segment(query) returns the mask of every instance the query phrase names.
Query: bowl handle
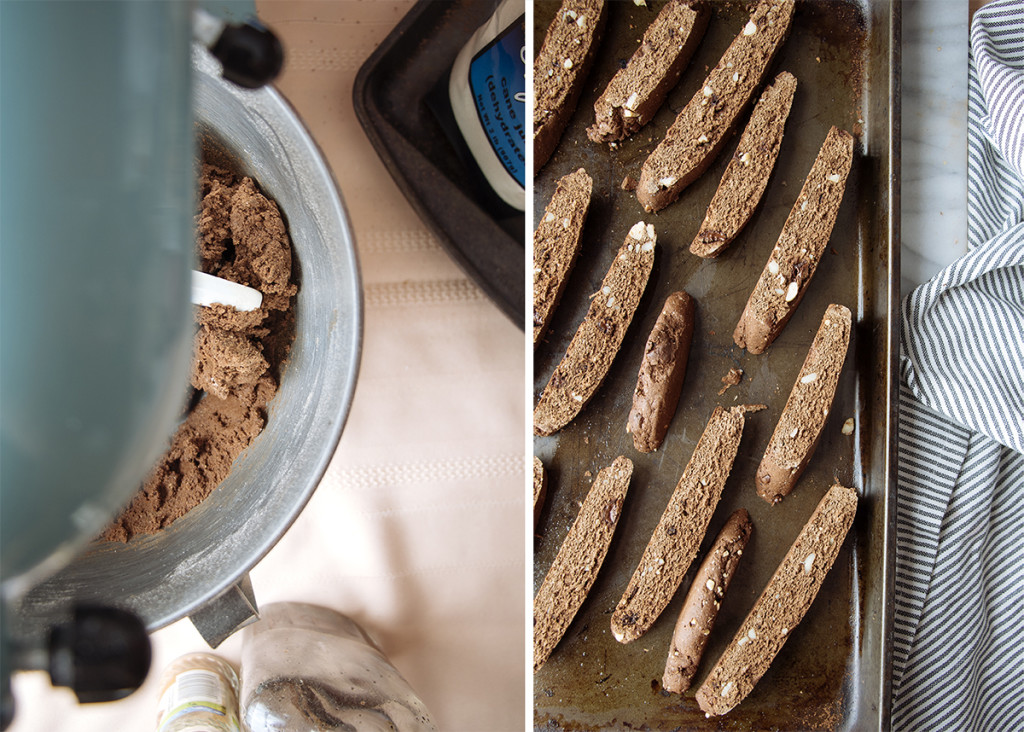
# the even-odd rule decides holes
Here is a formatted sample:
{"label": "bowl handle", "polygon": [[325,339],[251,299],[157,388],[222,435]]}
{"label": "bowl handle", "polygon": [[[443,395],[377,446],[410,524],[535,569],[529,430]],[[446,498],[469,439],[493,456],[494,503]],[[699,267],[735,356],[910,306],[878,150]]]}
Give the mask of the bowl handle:
{"label": "bowl handle", "polygon": [[259,611],[249,576],[247,572],[238,581],[223,592],[189,615],[190,620],[211,648],[215,648],[235,632],[257,620]]}

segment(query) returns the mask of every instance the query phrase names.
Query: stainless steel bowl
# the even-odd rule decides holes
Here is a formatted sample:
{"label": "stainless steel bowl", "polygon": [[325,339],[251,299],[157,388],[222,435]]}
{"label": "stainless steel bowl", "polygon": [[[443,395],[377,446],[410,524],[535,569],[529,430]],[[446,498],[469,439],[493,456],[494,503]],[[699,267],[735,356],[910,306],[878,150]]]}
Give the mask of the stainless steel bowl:
{"label": "stainless steel bowl", "polygon": [[151,631],[189,615],[212,646],[241,624],[252,601],[246,573],[268,552],[296,518],[318,484],[338,443],[350,406],[359,363],[361,336],[361,288],[354,243],[348,218],[331,175],[317,147],[290,106],[273,89],[241,90],[220,79],[218,65],[203,50],[193,49],[195,111],[198,136],[227,155],[237,172],[252,176],[283,213],[292,239],[300,291],[295,301],[296,326],[293,347],[282,374],[279,392],[268,408],[267,426],[235,463],[228,478],[201,505],[158,534],[137,538],[126,545],[94,543],[59,573],[31,590],[21,601],[17,621],[23,634],[34,635],[65,614],[72,602],[86,600],[113,602],[137,613]]}

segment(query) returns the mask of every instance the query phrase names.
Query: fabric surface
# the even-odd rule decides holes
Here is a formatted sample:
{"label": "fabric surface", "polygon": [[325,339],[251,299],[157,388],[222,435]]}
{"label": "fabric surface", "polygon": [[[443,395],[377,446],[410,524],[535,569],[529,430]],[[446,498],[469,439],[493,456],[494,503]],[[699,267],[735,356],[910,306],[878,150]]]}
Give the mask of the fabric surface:
{"label": "fabric surface", "polygon": [[[288,600],[318,603],[349,614],[371,633],[446,732],[519,731],[525,729],[526,509],[525,337],[453,263],[419,220],[383,166],[355,116],[352,95],[356,71],[413,5],[411,0],[307,2],[257,2],[260,18],[281,37],[286,53],[286,67],[276,86],[297,110],[331,167],[352,222],[364,283],[364,338],[361,366],[352,407],[341,442],[318,489],[298,520],[250,574],[258,603]],[[42,673],[17,674],[15,692],[20,708],[11,732],[149,730],[155,719],[158,674],[175,656],[206,648],[188,619],[153,634],[153,670],[145,685],[126,701],[79,707],[68,690],[53,690]],[[237,664],[241,640],[237,633],[216,652]]]}
{"label": "fabric surface", "polygon": [[1024,730],[1024,647],[1020,642],[1024,628],[1024,545],[1019,528],[1024,520],[1024,4],[1005,0],[986,6],[975,15],[971,30],[968,113],[968,253],[910,294],[903,303],[897,518],[897,547],[893,722],[894,729]]}

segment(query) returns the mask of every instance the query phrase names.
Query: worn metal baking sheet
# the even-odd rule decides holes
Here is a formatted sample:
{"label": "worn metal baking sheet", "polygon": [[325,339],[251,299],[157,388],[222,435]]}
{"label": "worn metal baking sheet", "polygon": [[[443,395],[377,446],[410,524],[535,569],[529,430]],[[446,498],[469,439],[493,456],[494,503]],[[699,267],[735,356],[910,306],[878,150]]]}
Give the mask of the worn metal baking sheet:
{"label": "worn metal baking sheet", "polygon": [[[621,454],[633,459],[635,470],[616,536],[594,587],[559,646],[534,679],[534,723],[537,730],[646,729],[657,730],[888,729],[890,702],[896,383],[898,290],[899,4],[837,0],[798,0],[793,30],[767,78],[786,69],[800,82],[776,168],[762,203],[744,232],[717,260],[702,261],[687,250],[738,140],[736,136],[713,166],[672,205],[658,214],[645,214],[633,194],[619,188],[626,173],[638,174],[641,164],[746,20],[746,4],[713,2],[710,26],[683,78],[653,122],[614,151],[585,139],[594,101],[662,5],[648,0],[648,7],[614,1],[599,59],[559,148],[535,181],[534,226],[560,177],[582,165],[595,178],[594,198],[579,260],[549,332],[535,352],[535,400],[560,359],[626,232],[639,219],[654,223],[658,233],[655,268],[630,330],[603,386],[575,421],[553,437],[535,438],[534,448],[549,472],[548,498],[536,527],[534,583],[540,585],[597,471]],[[749,416],[736,463],[695,565],[733,510],[747,507],[756,529],[721,611],[693,687],[682,696],[662,691],[661,680],[672,630],[694,567],[664,614],[643,638],[624,646],[611,638],[610,617],[715,405],[765,403],[769,409]],[[823,493],[836,479],[857,489],[861,498],[855,525],[812,608],[749,697],[725,717],[706,719],[693,694],[733,635]],[[792,320],[767,353],[753,356],[733,345],[732,331],[830,125],[836,124],[856,135],[855,162],[826,256]],[[857,320],[837,397],[814,457],[793,494],[771,507],[755,493],[753,475],[824,311],[830,301],[848,305]],[[667,295],[683,288],[698,300],[696,330],[680,404],[662,449],[647,456],[636,451],[624,428],[644,344]],[[536,48],[558,4],[539,1],[535,6]],[[743,382],[720,395],[721,379],[733,366],[744,369]],[[854,434],[842,435],[843,422],[854,417]]]}

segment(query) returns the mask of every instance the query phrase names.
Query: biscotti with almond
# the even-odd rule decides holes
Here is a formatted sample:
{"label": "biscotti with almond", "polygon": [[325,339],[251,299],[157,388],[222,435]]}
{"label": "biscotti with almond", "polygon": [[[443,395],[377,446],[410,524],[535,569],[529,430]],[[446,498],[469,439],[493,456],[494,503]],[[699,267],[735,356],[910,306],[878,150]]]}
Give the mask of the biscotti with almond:
{"label": "biscotti with almond", "polygon": [[603,0],[564,0],[548,28],[541,48],[534,61],[534,104],[533,129],[534,175],[546,164],[557,147],[565,128],[577,105],[583,86],[595,59],[607,18],[607,3]]}
{"label": "biscotti with almond", "polygon": [[853,156],[853,137],[845,131],[833,126],[825,140],[785,223],[775,246],[750,296],[734,333],[735,344],[754,354],[762,353],[780,333],[801,301],[824,253],[833,229],[844,194]]}
{"label": "biscotti with almond", "polygon": [[547,329],[552,315],[560,300],[570,273],[576,261],[580,248],[581,236],[590,204],[593,186],[593,180],[582,167],[561,178],[534,234],[533,305],[533,342],[535,347]]}
{"label": "biscotti with almond", "polygon": [[617,353],[647,284],[653,266],[656,240],[655,226],[640,221],[632,227],[603,280],[601,288],[592,297],[588,312],[578,328],[563,357],[550,378],[534,410],[534,433],[542,436],[554,434],[574,419],[595,393],[606,375]]}
{"label": "biscotti with almond", "polygon": [[769,503],[777,503],[790,492],[802,474],[816,447],[827,417],[831,409],[840,375],[847,354],[851,333],[851,311],[843,305],[829,304],[755,475],[756,488],[759,495]]}
{"label": "biscotti with almond", "polygon": [[658,211],[676,200],[682,191],[700,176],[714,160],[740,123],[741,116],[752,100],[778,50],[788,35],[794,10],[794,0],[762,0],[707,78],[677,117],[663,139],[643,164],[636,192],[638,200],[647,211]]}
{"label": "biscotti with almond", "polygon": [[607,553],[617,524],[633,470],[632,462],[627,458],[620,456],[608,467],[599,472],[534,600],[533,639],[534,644],[533,663],[534,672],[543,666],[569,626],[590,590]]}
{"label": "biscotti with almond", "polygon": [[777,76],[773,84],[765,89],[754,109],[690,248],[691,253],[704,258],[716,257],[733,241],[751,218],[765,191],[779,153],[785,127],[797,86],[797,79],[785,70]]}
{"label": "biscotti with almond", "polygon": [[546,488],[547,476],[542,461],[535,456],[533,459],[533,503],[534,525],[536,526],[540,515],[546,493]]}
{"label": "biscotti with almond", "polygon": [[732,514],[699,568],[685,599],[673,633],[662,682],[663,688],[667,691],[681,694],[690,687],[719,611],[724,594],[732,580],[739,562],[753,529],[748,512],[741,508]]}
{"label": "biscotti with almond", "polygon": [[694,299],[683,290],[669,295],[647,341],[640,366],[631,409],[627,419],[627,432],[632,434],[634,445],[638,451],[648,453],[657,449],[663,441],[676,410],[684,379],[694,327]]}
{"label": "biscotti with almond", "polygon": [[696,693],[697,702],[706,715],[724,715],[747,697],[811,606],[827,574],[832,567],[854,519],[858,498],[855,490],[836,484],[831,487],[820,502],[728,646]]}
{"label": "biscotti with almond", "polygon": [[625,66],[616,73],[594,106],[595,122],[586,132],[593,142],[614,142],[627,138],[648,123],[662,105],[668,93],[677,83],[706,30],[710,14],[706,5],[688,0],[669,0],[646,30],[639,46]]}
{"label": "biscotti with almond", "polygon": [[727,411],[720,407],[716,407],[656,527],[640,561],[612,615],[611,628],[615,639],[623,643],[634,641],[646,632],[666,607],[681,583],[698,550],[722,493],[736,456],[743,430],[747,407],[733,407]]}

